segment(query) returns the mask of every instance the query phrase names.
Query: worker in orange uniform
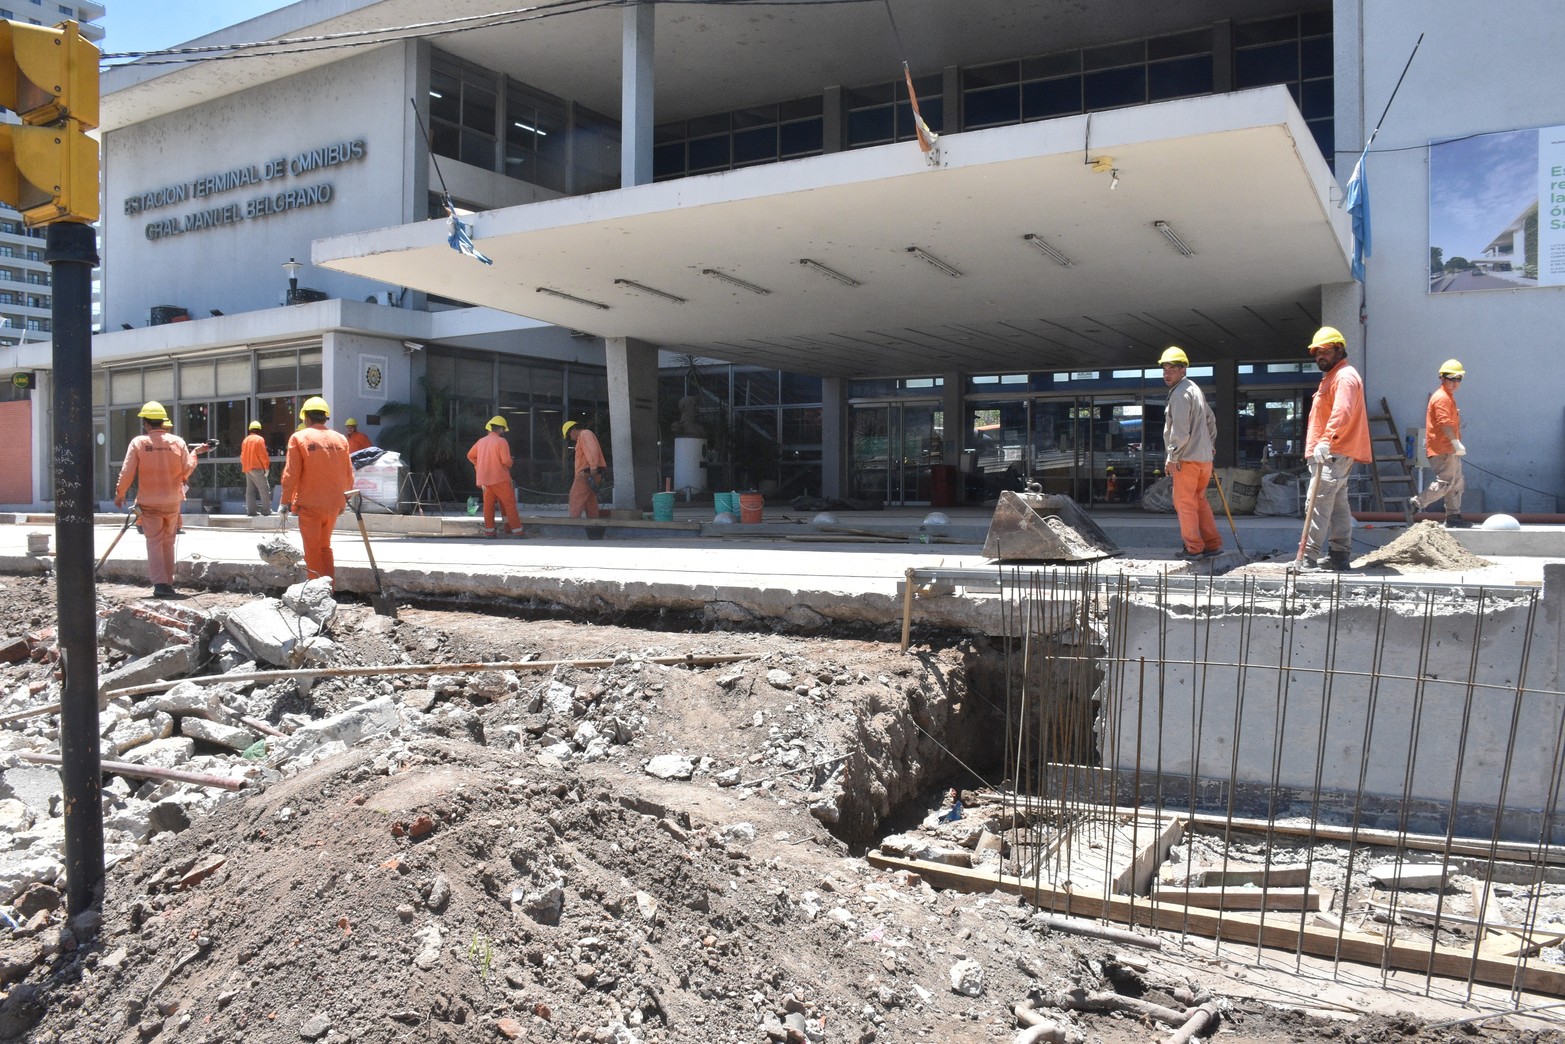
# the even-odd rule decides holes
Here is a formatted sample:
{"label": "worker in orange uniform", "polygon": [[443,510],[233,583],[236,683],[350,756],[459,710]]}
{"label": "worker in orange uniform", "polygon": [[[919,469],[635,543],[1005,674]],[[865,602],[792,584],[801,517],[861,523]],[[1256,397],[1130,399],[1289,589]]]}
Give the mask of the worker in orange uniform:
{"label": "worker in orange uniform", "polygon": [[153,597],[174,597],[176,592],[173,586],[174,544],[178,531],[186,479],[195,466],[194,458],[183,440],[163,428],[168,414],[159,402],[147,401],[138,414],[143,423],[143,433],[132,440],[128,446],[117,484],[114,503],[117,508],[123,507],[131,484],[137,485],[136,506],[141,516],[141,527],[146,539],[149,578],[153,584]]}
{"label": "worker in orange uniform", "polygon": [[1336,328],[1322,327],[1315,335],[1308,349],[1323,376],[1311,402],[1305,446],[1314,470],[1305,532],[1294,569],[1305,572],[1326,569],[1341,571],[1350,570],[1352,517],[1349,499],[1349,479],[1355,464],[1370,462],[1372,453],[1362,377],[1348,362],[1344,337]]}
{"label": "worker in orange uniform", "polygon": [[241,464],[246,486],[246,510],[248,516],[255,517],[258,513],[268,517],[271,513],[271,494],[269,482],[270,460],[264,437],[260,433],[263,425],[258,421],[251,421],[248,427],[249,433],[241,444]]}
{"label": "worker in orange uniform", "polygon": [[282,510],[297,514],[308,578],[328,577],[334,581],[334,561],[331,545],[331,536],[338,516],[346,506],[345,494],[355,487],[346,437],[325,426],[331,412],[324,398],[312,396],[302,406],[299,417],[305,424],[289,438],[282,480]]}
{"label": "worker in orange uniform", "polygon": [[515,488],[511,476],[512,458],[508,443],[504,435],[509,429],[508,422],[497,414],[486,423],[487,433],[469,449],[467,456],[475,468],[476,481],[483,493],[484,528],[483,533],[486,538],[495,538],[497,534],[495,526],[495,504],[501,505],[509,536],[520,538],[524,535],[516,502]]}
{"label": "worker in orange uniform", "polygon": [[1172,480],[1174,504],[1184,545],[1175,555],[1181,559],[1214,558],[1221,554],[1222,542],[1206,492],[1213,470],[1216,433],[1215,418],[1200,387],[1187,377],[1188,357],[1181,347],[1170,346],[1159,359],[1165,385],[1171,388],[1165,412],[1164,435],[1165,457]]}
{"label": "worker in orange uniform", "polygon": [[1445,527],[1450,528],[1470,528],[1473,524],[1462,517],[1461,506],[1465,484],[1461,459],[1467,453],[1461,439],[1460,414],[1455,402],[1454,395],[1465,376],[1465,370],[1459,360],[1451,359],[1442,364],[1439,372],[1440,386],[1430,397],[1426,412],[1426,453],[1436,477],[1424,491],[1410,498],[1408,521],[1412,522],[1412,514],[1443,498],[1446,510]]}
{"label": "worker in orange uniform", "polygon": [[347,442],[350,454],[372,447],[372,443],[369,437],[358,430],[357,421],[353,418],[349,418],[345,423]]}
{"label": "worker in orange uniform", "polygon": [[607,464],[596,436],[577,422],[568,420],[562,425],[561,434],[567,441],[567,448],[574,450],[573,479],[569,494],[568,518],[597,518],[601,515],[598,500],[598,487]]}

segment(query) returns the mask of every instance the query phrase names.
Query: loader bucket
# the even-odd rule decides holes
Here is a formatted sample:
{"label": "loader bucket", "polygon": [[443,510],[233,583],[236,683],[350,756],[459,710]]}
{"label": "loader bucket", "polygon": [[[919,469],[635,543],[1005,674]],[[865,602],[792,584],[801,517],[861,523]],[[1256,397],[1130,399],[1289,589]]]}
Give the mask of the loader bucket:
{"label": "loader bucket", "polygon": [[1078,562],[1092,561],[1120,554],[1120,550],[1069,496],[1001,491],[982,552],[985,558],[998,561],[1055,561]]}

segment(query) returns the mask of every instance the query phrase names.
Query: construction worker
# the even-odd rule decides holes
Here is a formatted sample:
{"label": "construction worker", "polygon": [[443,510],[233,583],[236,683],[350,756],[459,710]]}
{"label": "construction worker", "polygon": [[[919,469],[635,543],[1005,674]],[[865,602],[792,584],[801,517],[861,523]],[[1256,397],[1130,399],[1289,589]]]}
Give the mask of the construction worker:
{"label": "construction worker", "polygon": [[149,578],[153,584],[153,597],[176,597],[173,582],[174,547],[185,490],[185,480],[194,468],[196,460],[182,439],[165,430],[166,410],[158,401],[147,401],[138,414],[143,424],[143,433],[130,441],[116,486],[115,507],[122,508],[132,483],[136,485],[136,507],[141,517],[140,525],[146,540]]}
{"label": "construction worker", "polygon": [[358,430],[356,419],[350,417],[345,423],[347,442],[350,454],[372,446],[372,442],[368,436]]}
{"label": "construction worker", "polygon": [[1343,336],[1336,328],[1322,327],[1314,336],[1308,349],[1322,375],[1309,415],[1305,445],[1313,470],[1308,515],[1295,570],[1316,572],[1322,568],[1341,571],[1350,570],[1352,517],[1349,499],[1349,479],[1355,464],[1373,459],[1362,379],[1356,369],[1346,362],[1347,353]]}
{"label": "construction worker", "polygon": [[1427,407],[1425,429],[1426,453],[1436,477],[1424,491],[1410,498],[1407,519],[1411,524],[1413,514],[1444,498],[1446,511],[1445,526],[1449,528],[1470,528],[1473,524],[1462,517],[1461,505],[1465,484],[1461,459],[1467,453],[1461,439],[1460,414],[1453,397],[1465,375],[1465,370],[1459,360],[1450,359],[1441,365],[1439,372],[1440,386],[1430,397]]}
{"label": "construction worker", "polygon": [[495,507],[497,503],[501,506],[510,536],[519,538],[524,535],[516,502],[515,488],[511,476],[512,458],[508,443],[503,433],[509,430],[508,422],[497,414],[486,423],[487,433],[469,449],[467,456],[475,468],[476,481],[483,493],[484,528],[483,533],[486,538],[496,538]]}
{"label": "construction worker", "polygon": [[345,494],[355,487],[346,437],[327,428],[331,409],[323,398],[313,395],[302,404],[299,419],[305,424],[289,438],[282,480],[282,511],[292,510],[297,515],[308,578],[328,577],[334,581],[334,560],[331,545],[331,535],[338,516],[346,506]]}
{"label": "construction worker", "polygon": [[1212,475],[1217,423],[1202,390],[1187,375],[1188,357],[1181,347],[1171,346],[1165,350],[1159,360],[1165,384],[1170,388],[1165,414],[1164,433],[1165,457],[1173,488],[1173,498],[1183,544],[1175,557],[1186,560],[1215,557],[1221,554],[1222,543],[1206,491]]}
{"label": "construction worker", "polygon": [[573,450],[573,480],[569,494],[568,517],[599,518],[600,514],[598,495],[599,484],[607,464],[596,435],[575,421],[566,421],[560,430],[568,448]]}
{"label": "construction worker", "polygon": [[271,513],[271,495],[269,481],[270,460],[264,437],[260,433],[263,425],[258,421],[251,421],[248,427],[248,434],[241,444],[241,465],[245,480],[246,511],[248,516],[255,517],[258,513],[269,517]]}

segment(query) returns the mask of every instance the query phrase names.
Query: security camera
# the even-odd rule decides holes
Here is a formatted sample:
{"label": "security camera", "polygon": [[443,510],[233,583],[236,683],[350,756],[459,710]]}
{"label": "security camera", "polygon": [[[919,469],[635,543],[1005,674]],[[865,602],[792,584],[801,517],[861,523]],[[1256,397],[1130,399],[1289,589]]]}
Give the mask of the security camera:
{"label": "security camera", "polygon": [[421,343],[410,340],[404,340],[402,343],[406,351],[410,353],[422,350],[423,346]]}

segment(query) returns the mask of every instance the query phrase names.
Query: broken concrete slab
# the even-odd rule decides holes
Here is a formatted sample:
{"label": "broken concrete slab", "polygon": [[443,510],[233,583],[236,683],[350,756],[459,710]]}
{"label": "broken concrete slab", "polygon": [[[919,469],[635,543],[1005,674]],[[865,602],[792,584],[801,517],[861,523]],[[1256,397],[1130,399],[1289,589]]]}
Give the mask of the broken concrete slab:
{"label": "broken concrete slab", "polygon": [[1442,889],[1446,882],[1446,869],[1438,863],[1390,862],[1370,867],[1367,874],[1383,887],[1394,890],[1407,889]]}
{"label": "broken concrete slab", "polygon": [[319,630],[325,630],[337,613],[337,605],[334,599],[332,582],[326,578],[318,578],[288,587],[280,598],[283,606],[298,615],[314,622]]}
{"label": "broken concrete slab", "polygon": [[203,645],[184,644],[165,648],[122,665],[119,669],[100,675],[99,680],[100,709],[107,704],[106,694],[115,690],[189,675],[201,665],[204,655]]}
{"label": "broken concrete slab", "polygon": [[194,754],[194,741],[187,737],[172,737],[152,741],[120,753],[119,760],[152,767],[175,768],[187,763]]}
{"label": "broken concrete slab", "polygon": [[64,875],[64,866],[57,859],[14,853],[0,854],[0,901],[9,904],[26,889],[38,883],[54,886]]}
{"label": "broken concrete slab", "polygon": [[390,732],[401,724],[401,716],[392,698],[388,696],[372,700],[334,716],[302,725],[291,736],[277,741],[277,750],[285,757],[297,757],[315,748],[334,743],[350,746],[369,736]]}
{"label": "broken concrete slab", "polygon": [[193,606],[173,605],[166,603],[138,603],[116,607],[100,616],[98,627],[99,641],[137,657],[146,656],[173,645],[206,643],[217,630],[217,620],[212,614]]}
{"label": "broken concrete slab", "polygon": [[163,693],[148,697],[136,709],[137,716],[161,712],[180,718],[193,717],[227,723],[232,721],[233,715],[222,702],[216,687],[200,685],[189,682],[181,682]]}
{"label": "broken concrete slab", "polygon": [[174,718],[167,713],[156,712],[142,718],[127,718],[115,724],[103,738],[102,748],[105,757],[114,757],[121,753],[160,739],[171,737],[174,732]]}
{"label": "broken concrete slab", "polygon": [[243,751],[255,742],[259,737],[250,730],[194,716],[182,719],[180,723],[180,733],[195,740],[213,744],[236,751]]}
{"label": "broken concrete slab", "polygon": [[22,801],[40,820],[51,815],[51,803],[61,790],[60,776],[57,770],[31,764],[19,763],[7,767],[0,774],[0,798],[9,798]]}
{"label": "broken concrete slab", "polygon": [[276,599],[262,599],[237,608],[228,614],[224,625],[228,633],[258,661],[272,666],[295,667],[299,643],[318,634],[321,629],[315,622],[292,611]]}

